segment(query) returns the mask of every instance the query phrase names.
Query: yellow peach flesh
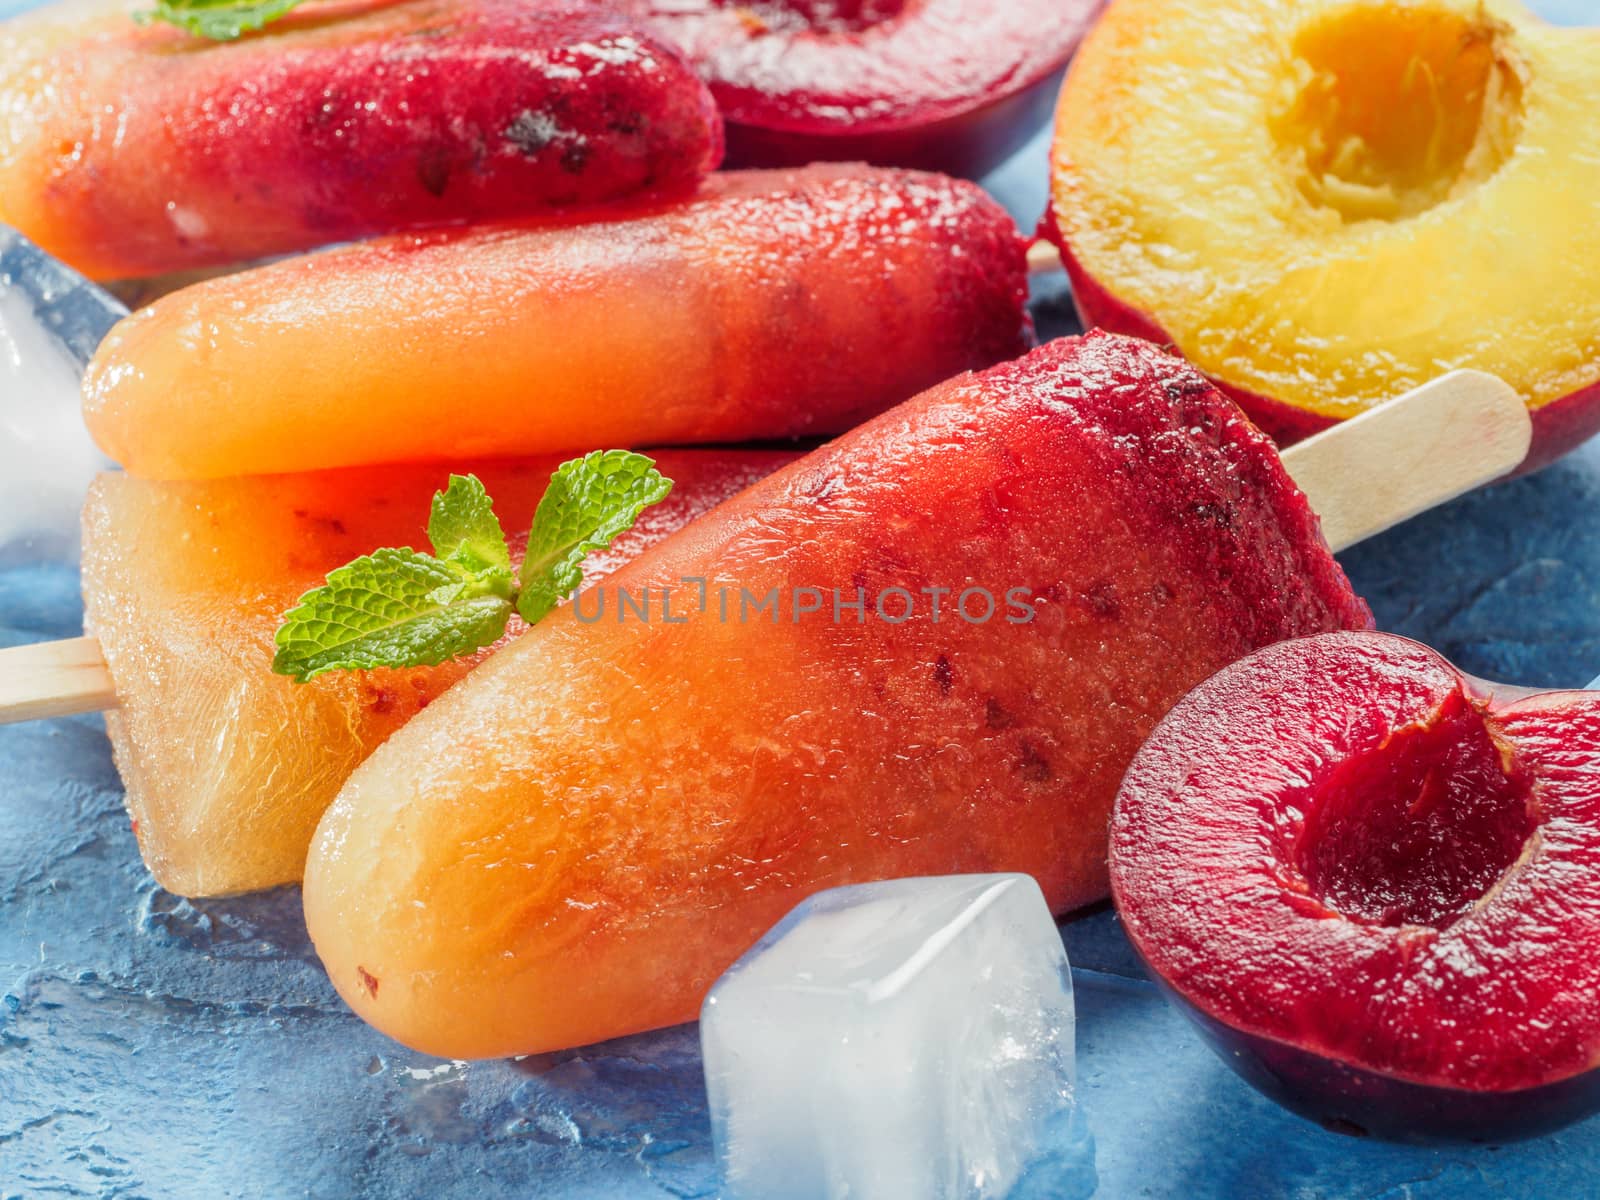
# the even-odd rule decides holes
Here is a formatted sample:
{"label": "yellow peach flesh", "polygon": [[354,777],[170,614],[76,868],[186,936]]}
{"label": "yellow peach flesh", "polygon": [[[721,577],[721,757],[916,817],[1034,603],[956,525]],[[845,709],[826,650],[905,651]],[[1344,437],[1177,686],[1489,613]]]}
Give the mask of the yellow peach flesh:
{"label": "yellow peach flesh", "polygon": [[1600,33],[1549,27],[1507,0],[1243,0],[1224,18],[1208,0],[1118,0],[1080,54],[1062,97],[1054,162],[1054,218],[1079,267],[1114,299],[1162,329],[1191,361],[1228,386],[1328,418],[1348,417],[1454,367],[1479,367],[1505,376],[1535,410],[1600,381],[1600,297],[1591,276],[1600,247]]}

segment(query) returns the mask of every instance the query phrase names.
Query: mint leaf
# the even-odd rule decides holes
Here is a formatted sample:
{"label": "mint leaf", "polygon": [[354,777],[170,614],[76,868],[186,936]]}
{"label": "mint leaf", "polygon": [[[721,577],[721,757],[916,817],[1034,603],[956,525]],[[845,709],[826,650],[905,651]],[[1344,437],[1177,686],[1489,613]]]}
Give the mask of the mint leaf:
{"label": "mint leaf", "polygon": [[504,572],[506,587],[505,594],[509,596],[511,559],[505,536],[483,484],[474,476],[462,476],[451,474],[447,490],[434,494],[428,532],[435,554],[472,572]]}
{"label": "mint leaf", "polygon": [[414,665],[434,665],[494,643],[502,635],[513,605],[509,597],[494,590],[493,581],[456,565],[407,549],[381,549],[330,572],[325,585],[306,593],[286,616],[276,635],[272,670],[304,682],[326,671]]}
{"label": "mint leaf", "polygon": [[598,451],[560,465],[536,511],[521,571],[517,610],[530,625],[536,623],[582,583],[582,560],[593,551],[604,548],[634,524],[642,510],[666,497],[673,483],[660,474],[650,458],[625,450]]}
{"label": "mint leaf", "polygon": [[177,26],[194,35],[216,41],[232,41],[247,32],[256,31],[284,16],[299,5],[303,0],[256,0],[252,2],[237,0],[157,0],[155,8],[135,13],[135,18],[141,25],[157,20]]}
{"label": "mint leaf", "polygon": [[582,560],[631,526],[644,508],[668,495],[672,486],[646,457],[624,451],[605,451],[565,463],[555,472],[536,512],[518,588],[514,589],[508,545],[484,487],[476,477],[451,475],[447,489],[434,495],[427,530],[437,556],[405,548],[377,550],[329,573],[325,584],[304,594],[276,631],[272,670],[303,683],[326,671],[434,665],[492,644],[503,635],[511,612],[520,611],[531,626],[582,582]]}

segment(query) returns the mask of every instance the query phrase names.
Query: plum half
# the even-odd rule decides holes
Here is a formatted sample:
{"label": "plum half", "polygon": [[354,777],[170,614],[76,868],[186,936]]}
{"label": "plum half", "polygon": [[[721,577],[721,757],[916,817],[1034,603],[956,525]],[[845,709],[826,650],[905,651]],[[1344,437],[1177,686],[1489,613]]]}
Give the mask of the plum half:
{"label": "plum half", "polygon": [[1334,1130],[1405,1140],[1503,1141],[1548,1131],[1600,1109],[1600,800],[1600,696],[1583,692],[1535,693],[1480,684],[1422,645],[1390,635],[1350,631],[1270,646],[1219,673],[1173,708],[1132,764],[1113,812],[1110,866],[1113,892],[1130,938],[1152,970],[1227,1063],[1267,1095]]}
{"label": "plum half", "polygon": [[739,166],[787,166],[818,160],[843,160],[928,169],[977,178],[1002,162],[1048,119],[1061,72],[1104,0],[755,0],[631,0],[630,9],[687,54],[711,88],[726,121],[729,162]]}

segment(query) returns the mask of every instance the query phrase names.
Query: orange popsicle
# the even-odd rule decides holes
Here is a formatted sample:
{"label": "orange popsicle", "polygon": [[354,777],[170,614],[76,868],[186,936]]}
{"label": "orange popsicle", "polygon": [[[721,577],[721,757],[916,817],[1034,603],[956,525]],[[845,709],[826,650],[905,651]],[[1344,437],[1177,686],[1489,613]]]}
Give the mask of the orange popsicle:
{"label": "orange popsicle", "polygon": [[[282,614],[331,569],[381,546],[422,545],[430,500],[452,469],[475,471],[484,480],[509,533],[525,533],[556,459],[463,466],[424,464],[206,482],[161,483],[108,473],[95,482],[85,510],[83,576],[87,629],[97,637],[117,689],[119,706],[106,719],[142,853],[161,885],[187,896],[239,892],[298,880],[315,823],[347,775],[369,752],[479,662],[484,655],[427,668],[327,674],[301,686],[271,672],[274,633]],[[654,455],[676,489],[607,550],[590,558],[585,577],[598,579],[695,516],[793,457],[777,452],[669,451]]]}
{"label": "orange popsicle", "polygon": [[794,171],[731,173],[713,177],[690,203],[615,212],[604,221],[552,226],[502,226],[378,240],[197,284],[125,319],[106,339],[85,380],[85,415],[99,445],[134,474],[163,478],[204,478],[422,459],[535,454],[613,446],[715,442],[838,432],[954,373],[1014,356],[1026,343],[1024,247],[1008,215],[975,186],[936,175],[850,166],[822,166]]}

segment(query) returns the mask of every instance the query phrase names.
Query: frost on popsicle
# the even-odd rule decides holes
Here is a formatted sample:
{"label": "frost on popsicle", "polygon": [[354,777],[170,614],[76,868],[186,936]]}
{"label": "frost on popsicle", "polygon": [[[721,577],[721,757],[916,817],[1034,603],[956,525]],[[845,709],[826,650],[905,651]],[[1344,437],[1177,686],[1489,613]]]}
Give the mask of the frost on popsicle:
{"label": "frost on popsicle", "polygon": [[327,671],[434,665],[491,645],[502,636],[513,610],[534,625],[582,583],[584,559],[631,527],[644,509],[666,497],[673,485],[642,455],[616,450],[595,452],[561,465],[536,510],[521,571],[514,580],[508,543],[482,483],[474,476],[452,475],[447,489],[434,497],[428,529],[433,555],[407,548],[381,548],[331,572],[324,585],[305,594],[277,631],[273,670],[303,683]]}
{"label": "frost on popsicle", "polygon": [[1093,1157],[1075,1104],[1073,987],[1062,942],[1037,883],[1023,874],[997,874],[905,879],[833,889],[803,902],[720,979],[704,1005],[701,1028],[714,1138],[728,1200],[896,1200],[973,1200],[1035,1194],[1067,1200],[1094,1192]]}

